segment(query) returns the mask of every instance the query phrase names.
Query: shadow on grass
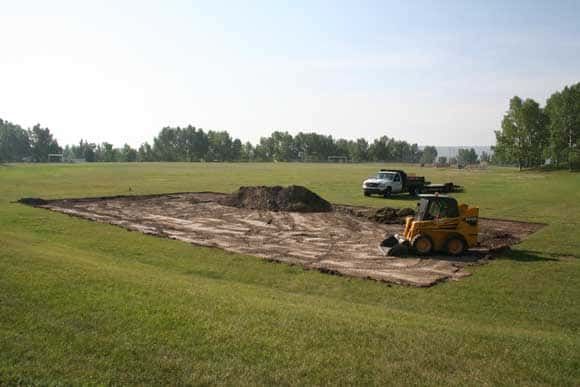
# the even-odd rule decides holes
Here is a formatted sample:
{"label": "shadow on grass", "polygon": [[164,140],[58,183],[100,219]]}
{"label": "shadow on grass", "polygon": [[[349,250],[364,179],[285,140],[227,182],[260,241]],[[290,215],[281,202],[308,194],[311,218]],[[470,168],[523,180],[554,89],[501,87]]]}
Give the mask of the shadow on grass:
{"label": "shadow on grass", "polygon": [[495,259],[502,260],[511,260],[519,262],[523,262],[554,261],[556,262],[560,260],[557,258],[546,256],[550,254],[547,254],[542,252],[529,250],[509,250],[498,255]]}
{"label": "shadow on grass", "polygon": [[[435,255],[428,257],[435,260],[436,260],[460,263],[469,263],[482,262],[488,260],[510,260],[518,262],[557,262],[561,260],[557,257],[546,253],[536,251],[524,250],[505,250],[492,253],[486,253],[475,251],[470,251],[464,255],[460,256],[440,255]],[[413,254],[408,257],[417,258]]]}

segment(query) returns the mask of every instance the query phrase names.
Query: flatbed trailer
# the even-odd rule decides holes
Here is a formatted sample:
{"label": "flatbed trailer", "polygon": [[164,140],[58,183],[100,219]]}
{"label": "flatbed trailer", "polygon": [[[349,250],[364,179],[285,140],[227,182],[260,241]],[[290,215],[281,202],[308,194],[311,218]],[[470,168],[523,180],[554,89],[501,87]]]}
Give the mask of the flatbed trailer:
{"label": "flatbed trailer", "polygon": [[434,192],[444,193],[459,192],[463,191],[463,187],[450,182],[446,183],[440,184],[431,184],[431,183],[424,186],[422,188],[421,192],[424,193],[436,193]]}

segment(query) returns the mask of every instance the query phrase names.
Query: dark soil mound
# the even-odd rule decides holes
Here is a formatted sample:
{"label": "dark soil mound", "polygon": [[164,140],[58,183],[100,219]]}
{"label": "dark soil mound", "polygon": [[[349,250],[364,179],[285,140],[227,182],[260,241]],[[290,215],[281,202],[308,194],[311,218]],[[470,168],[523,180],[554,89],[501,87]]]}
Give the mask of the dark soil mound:
{"label": "dark soil mound", "polygon": [[48,204],[49,203],[45,200],[40,198],[22,198],[17,201],[20,203],[32,206],[39,206]]}
{"label": "dark soil mound", "polygon": [[369,216],[369,219],[376,222],[386,224],[395,224],[404,223],[407,216],[415,216],[415,211],[411,208],[404,208],[400,209],[388,207],[384,207],[377,210]]}
{"label": "dark soil mound", "polygon": [[519,243],[520,239],[508,232],[489,229],[480,228],[480,231],[478,239],[481,245],[492,250],[503,250],[508,248],[512,245]]}
{"label": "dark soil mound", "polygon": [[238,191],[219,201],[222,204],[242,208],[258,210],[278,211],[301,212],[327,212],[332,211],[332,205],[327,201],[305,187],[292,185],[287,187],[277,186],[258,186],[240,187]]}

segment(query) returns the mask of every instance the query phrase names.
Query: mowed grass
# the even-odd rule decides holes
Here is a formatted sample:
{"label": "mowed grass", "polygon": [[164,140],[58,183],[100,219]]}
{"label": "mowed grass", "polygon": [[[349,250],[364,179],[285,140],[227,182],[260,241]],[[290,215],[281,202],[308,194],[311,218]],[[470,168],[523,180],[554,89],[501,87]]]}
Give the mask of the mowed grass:
{"label": "mowed grass", "polygon": [[544,222],[547,226],[505,255],[487,265],[470,268],[474,275],[458,282],[445,283],[424,290],[319,273],[255,258],[153,237],[14,203],[20,197],[52,198],[193,191],[231,191],[241,185],[303,184],[333,202],[378,206],[413,206],[415,202],[404,197],[389,200],[363,197],[359,186],[363,178],[378,169],[380,165],[276,164],[159,164],[0,165],[0,384],[316,384],[515,385],[580,385],[580,175],[566,172],[524,172],[500,168],[478,171],[444,170],[402,166],[435,182],[452,181],[466,186],[466,192],[455,195],[460,201],[480,206],[482,216]]}

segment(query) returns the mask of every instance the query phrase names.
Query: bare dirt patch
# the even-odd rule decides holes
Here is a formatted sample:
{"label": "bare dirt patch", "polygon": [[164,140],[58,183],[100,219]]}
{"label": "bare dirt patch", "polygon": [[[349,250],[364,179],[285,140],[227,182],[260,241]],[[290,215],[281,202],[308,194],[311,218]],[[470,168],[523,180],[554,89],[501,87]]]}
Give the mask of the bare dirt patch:
{"label": "bare dirt patch", "polygon": [[95,221],[121,226],[127,229],[178,240],[201,246],[215,247],[233,252],[251,255],[273,261],[299,265],[309,269],[400,284],[425,287],[447,280],[456,280],[471,274],[465,268],[470,265],[486,262],[491,250],[505,247],[518,242],[543,226],[538,224],[481,218],[480,225],[482,248],[460,257],[435,256],[425,257],[385,257],[378,249],[379,242],[388,234],[402,231],[400,218],[393,224],[378,223],[371,218],[377,214],[377,209],[350,206],[334,205],[330,211],[312,212],[293,212],[272,210],[271,203],[266,201],[267,210],[246,208],[231,203],[232,195],[200,192],[157,195],[51,200],[25,199],[24,203]]}

